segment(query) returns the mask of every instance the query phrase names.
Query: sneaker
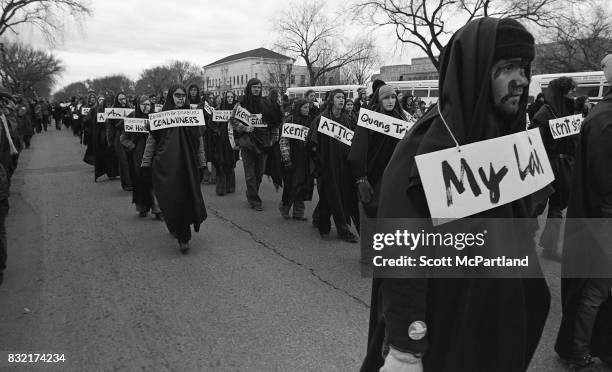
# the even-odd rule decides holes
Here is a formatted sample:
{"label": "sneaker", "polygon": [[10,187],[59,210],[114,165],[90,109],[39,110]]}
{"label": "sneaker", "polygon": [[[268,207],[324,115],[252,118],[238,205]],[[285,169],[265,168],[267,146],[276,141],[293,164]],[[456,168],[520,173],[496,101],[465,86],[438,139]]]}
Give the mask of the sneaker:
{"label": "sneaker", "polygon": [[254,210],[259,211],[263,211],[263,207],[260,205],[254,205],[253,208]]}
{"label": "sneaker", "polygon": [[601,370],[596,367],[592,358],[590,354],[582,358],[570,360],[569,367],[569,371],[574,372],[598,372]]}
{"label": "sneaker", "polygon": [[561,263],[562,261],[562,257],[558,252],[550,250],[546,250],[546,249],[542,251],[541,257],[545,259]]}

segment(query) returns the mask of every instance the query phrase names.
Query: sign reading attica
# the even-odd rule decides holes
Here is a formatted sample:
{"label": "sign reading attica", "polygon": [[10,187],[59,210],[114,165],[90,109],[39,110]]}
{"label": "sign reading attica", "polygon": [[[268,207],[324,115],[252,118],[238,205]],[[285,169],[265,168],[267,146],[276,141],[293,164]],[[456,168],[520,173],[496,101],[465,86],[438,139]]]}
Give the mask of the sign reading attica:
{"label": "sign reading attica", "polygon": [[205,126],[205,124],[202,110],[192,110],[177,110],[165,111],[158,113],[150,114],[149,118],[150,122],[150,129],[153,130],[165,129],[175,127]]}

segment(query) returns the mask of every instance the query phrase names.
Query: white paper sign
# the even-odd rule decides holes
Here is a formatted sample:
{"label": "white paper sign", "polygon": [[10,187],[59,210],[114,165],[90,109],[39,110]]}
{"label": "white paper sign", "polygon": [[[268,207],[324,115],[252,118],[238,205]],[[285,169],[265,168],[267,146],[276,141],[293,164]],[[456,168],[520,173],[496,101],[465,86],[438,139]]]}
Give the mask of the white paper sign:
{"label": "white paper sign", "polygon": [[230,110],[214,110],[212,114],[212,121],[219,122],[226,122],[230,119],[232,111]]}
{"label": "white paper sign", "polygon": [[78,120],[79,118],[78,114],[73,114],[73,120]]}
{"label": "white paper sign", "polygon": [[106,119],[105,113],[104,112],[101,112],[97,113],[97,122],[100,123],[105,123]]}
{"label": "white paper sign", "polygon": [[124,128],[125,132],[147,133],[149,132],[146,127],[149,123],[149,119],[141,118],[125,118],[124,121]]}
{"label": "white paper sign", "polygon": [[205,125],[203,113],[201,110],[192,110],[174,110],[151,114],[149,117],[151,130],[156,130],[177,127],[202,126]]}
{"label": "white paper sign", "polygon": [[581,114],[577,114],[556,119],[549,120],[549,125],[552,136],[555,139],[561,138],[580,133],[583,118]]}
{"label": "white paper sign", "polygon": [[195,110],[196,108],[197,110],[198,105],[199,104],[190,104],[190,108]]}
{"label": "white paper sign", "polygon": [[250,123],[251,113],[240,105],[237,105],[234,117],[239,121],[245,125],[250,125]]}
{"label": "white paper sign", "polygon": [[161,111],[163,107],[163,105],[161,104],[155,104],[155,106],[154,111],[157,112],[161,112]]}
{"label": "white paper sign", "polygon": [[254,127],[262,128],[266,128],[267,126],[267,124],[262,122],[264,121],[262,119],[262,114],[251,114],[250,121],[250,125]]}
{"label": "white paper sign", "polygon": [[204,109],[208,114],[212,114],[213,110],[213,108],[209,105],[207,101],[204,101]]}
{"label": "white paper sign", "polygon": [[282,132],[281,137],[296,139],[303,141],[305,141],[309,131],[308,127],[298,124],[289,123],[285,123],[282,127]]}
{"label": "white paper sign", "polygon": [[134,110],[135,109],[127,108],[105,108],[105,115],[106,119],[120,119],[126,117],[131,114]]}
{"label": "white paper sign", "polygon": [[90,107],[82,107],[81,110],[82,115],[84,116],[88,115],[90,111]]}
{"label": "white paper sign", "polygon": [[414,122],[403,121],[396,118],[363,108],[361,108],[359,112],[358,120],[357,124],[362,127],[399,139],[403,138],[408,130],[414,125]]}
{"label": "white paper sign", "polygon": [[327,118],[321,116],[318,128],[318,132],[322,133],[335,139],[351,147],[354,132],[339,123]]}
{"label": "white paper sign", "polygon": [[514,134],[461,146],[460,153],[456,147],[417,156],[415,158],[431,215],[433,219],[456,219],[465,217],[503,205],[529,195],[543,188],[555,179],[538,128],[529,131],[529,137],[525,131]]}
{"label": "white paper sign", "polygon": [[228,137],[230,145],[232,148],[233,149],[237,149],[236,143],[235,142],[233,128],[229,122],[228,125]]}

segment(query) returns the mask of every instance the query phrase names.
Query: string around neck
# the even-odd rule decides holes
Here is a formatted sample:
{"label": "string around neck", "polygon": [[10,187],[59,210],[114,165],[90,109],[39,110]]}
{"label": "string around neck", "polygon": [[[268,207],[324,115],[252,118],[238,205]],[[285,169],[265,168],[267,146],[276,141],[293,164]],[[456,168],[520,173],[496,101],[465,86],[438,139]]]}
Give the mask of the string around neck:
{"label": "string around neck", "polygon": [[447,130],[453,141],[454,141],[458,152],[461,152],[461,148],[460,145],[455,137],[446,121],[443,116],[440,109],[440,104],[436,105],[439,115],[443,122]]}

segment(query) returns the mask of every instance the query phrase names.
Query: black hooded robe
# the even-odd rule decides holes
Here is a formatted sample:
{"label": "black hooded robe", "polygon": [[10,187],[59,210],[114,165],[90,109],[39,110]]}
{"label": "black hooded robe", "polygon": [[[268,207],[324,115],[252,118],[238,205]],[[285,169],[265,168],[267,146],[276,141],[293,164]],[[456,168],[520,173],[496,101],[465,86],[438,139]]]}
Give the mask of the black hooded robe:
{"label": "black hooded robe", "polygon": [[109,178],[118,176],[119,172],[117,159],[113,148],[107,144],[106,124],[105,122],[99,123],[97,121],[97,114],[104,111],[104,107],[97,106],[91,109],[89,117],[89,121],[91,122],[91,142],[90,144],[94,158],[94,181],[106,173]]}
{"label": "black hooded robe", "polygon": [[[607,272],[612,264],[612,256],[610,244],[610,235],[605,239],[598,239],[593,236],[594,227],[600,223],[610,224],[610,218],[603,219],[601,208],[605,198],[612,193],[612,172],[610,172],[610,161],[612,154],[612,94],[611,91],[594,108],[583,123],[578,145],[567,214],[566,239],[563,254],[563,276],[568,276],[574,265],[600,272]],[[557,353],[563,357],[571,358],[576,321],[577,306],[588,279],[562,277],[562,297],[563,315],[555,346]],[[599,309],[593,332],[591,343],[591,355],[612,358],[612,298],[608,297]],[[588,219],[597,219],[587,226]]]}
{"label": "black hooded robe", "polygon": [[[550,295],[544,278],[524,279],[377,279],[373,279],[368,349],[361,371],[378,371],[384,363],[382,347],[388,343],[403,350],[424,354],[423,361],[424,370],[428,372],[453,371],[502,371],[513,372],[526,370],[540,340],[550,305]],[[523,130],[525,126],[525,109],[528,93],[526,88],[521,98],[522,108],[515,123],[499,125],[490,111],[490,70],[492,65],[498,19],[482,18],[469,23],[456,33],[450,41],[441,58],[440,89],[443,114],[461,145]],[[431,109],[399,143],[383,175],[378,218],[429,218],[427,203],[414,158],[417,155],[454,147],[453,142],[436,109]],[[527,197],[479,214],[472,217],[501,218],[531,217],[534,212],[532,197]],[[488,235],[529,256],[531,262],[538,262],[530,235],[498,230]],[[408,330],[414,321],[425,321],[428,331],[423,339],[416,340],[409,337]],[[525,228],[534,233],[537,228],[536,221],[527,221]],[[470,219],[462,219],[457,221],[469,227]]]}
{"label": "black hooded robe", "polygon": [[328,229],[330,221],[323,219],[330,218],[321,211],[329,211],[336,225],[337,232],[341,234],[345,232],[340,230],[351,225],[351,219],[359,232],[359,217],[356,188],[347,158],[351,147],[318,131],[321,116],[323,116],[340,124],[353,131],[356,127],[346,112],[342,112],[338,118],[333,115],[329,107],[311,123],[307,141],[307,148],[311,150],[316,147],[316,152],[310,151],[315,163],[315,173],[318,178],[319,203],[318,208],[318,225],[321,233],[329,233]]}
{"label": "black hooded robe", "polygon": [[[149,133],[131,132],[126,132],[125,137],[134,144],[134,149],[126,151],[130,174],[133,184],[132,203],[136,205],[139,212],[147,212],[153,208],[154,204],[151,174],[147,172],[142,172],[141,166],[142,160],[146,145],[147,140]],[[136,105],[135,112],[130,115],[130,117],[144,119],[148,119],[148,114],[144,114],[140,109],[140,105]]]}
{"label": "black hooded robe", "polygon": [[[123,119],[106,119],[107,127],[107,134],[109,146],[114,150],[118,165],[122,188],[125,190],[129,189],[133,187],[127,160],[127,155],[123,147],[120,142],[120,136],[123,130]],[[121,108],[117,99],[118,95],[116,96],[114,107]]]}

